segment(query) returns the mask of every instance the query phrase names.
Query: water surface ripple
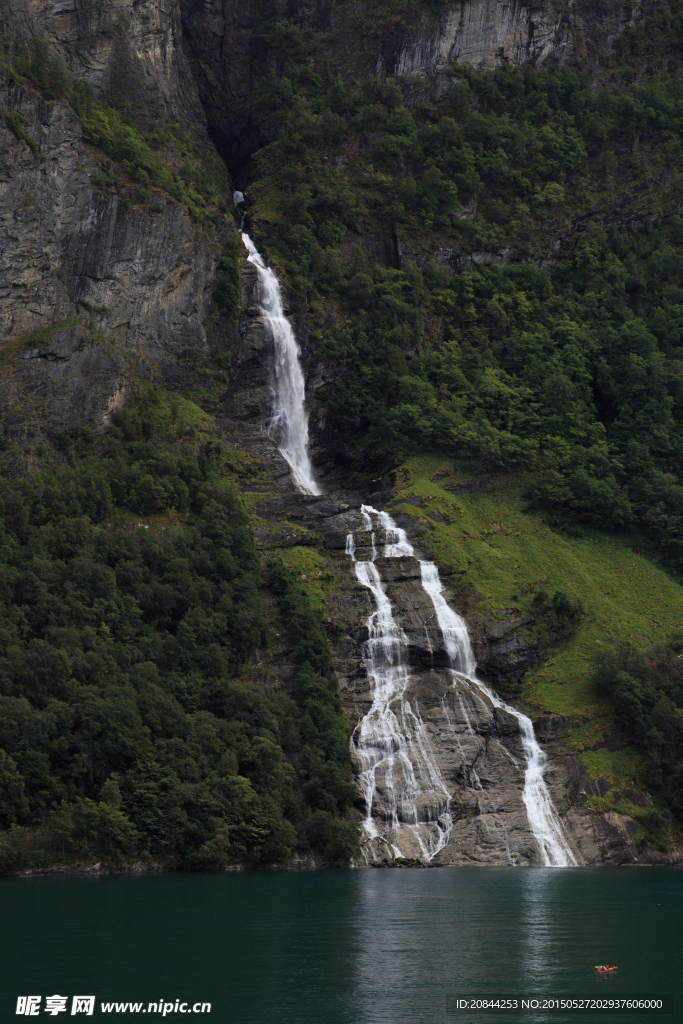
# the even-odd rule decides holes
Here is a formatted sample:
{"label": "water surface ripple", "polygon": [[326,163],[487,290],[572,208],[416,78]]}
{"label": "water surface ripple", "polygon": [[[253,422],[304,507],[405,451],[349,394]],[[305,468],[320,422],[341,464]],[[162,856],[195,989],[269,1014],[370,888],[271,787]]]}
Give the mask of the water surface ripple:
{"label": "water surface ripple", "polygon": [[[446,868],[278,873],[262,873],[12,880],[0,881],[2,980],[0,984],[0,1020],[13,1020],[17,994],[91,994],[110,1000],[210,1000],[214,1008],[206,1024],[434,1024],[451,1021],[484,1024],[497,1019],[488,1015],[446,1015],[448,993],[540,992],[562,995],[674,992],[679,1004],[672,1020],[683,1019],[683,961],[679,927],[683,905],[683,873],[675,869],[539,868],[522,872],[492,868]],[[500,1017],[504,1021],[597,1021],[601,1015],[536,1015],[532,1017]],[[603,961],[619,964],[618,976],[598,979],[592,967]],[[148,1022],[156,1016],[125,1014],[111,1019]]]}

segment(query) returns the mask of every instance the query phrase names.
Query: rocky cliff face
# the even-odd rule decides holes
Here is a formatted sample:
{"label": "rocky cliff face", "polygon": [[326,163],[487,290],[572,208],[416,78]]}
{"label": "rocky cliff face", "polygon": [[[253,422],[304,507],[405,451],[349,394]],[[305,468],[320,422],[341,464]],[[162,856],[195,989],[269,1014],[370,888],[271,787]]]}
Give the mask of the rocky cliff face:
{"label": "rocky cliff face", "polygon": [[191,220],[185,208],[167,197],[155,196],[152,202],[130,205],[102,180],[101,167],[110,163],[83,141],[80,123],[68,104],[43,101],[5,78],[0,84],[0,102],[13,113],[24,115],[24,129],[37,147],[37,159],[26,142],[16,138],[5,124],[0,125],[2,187],[0,213],[4,242],[0,265],[3,338],[11,338],[94,308],[97,326],[129,353],[153,361],[200,357],[207,349],[202,323],[210,308],[212,279],[219,248],[217,237],[212,243]]}
{"label": "rocky cliff face", "polygon": [[515,3],[502,5],[492,0],[461,3],[441,16],[438,26],[426,26],[417,30],[413,39],[406,39],[396,59],[395,75],[407,81],[417,81],[445,72],[454,62],[469,65],[482,70],[498,66],[506,60],[513,64],[540,63],[552,56],[559,61],[573,47],[569,23],[564,12],[548,4],[532,4]]}
{"label": "rocky cliff face", "polygon": [[441,75],[454,63],[484,71],[505,65],[563,63],[583,55],[595,59],[608,52],[614,39],[638,18],[639,5],[627,6],[615,3],[600,5],[583,3],[561,4],[532,0],[528,2],[502,3],[498,0],[465,0],[443,12],[438,20],[415,25],[396,52],[382,57],[383,63],[393,67],[393,74],[409,82],[419,82]]}
{"label": "rocky cliff face", "polygon": [[[181,386],[192,386],[192,364],[208,361],[209,347],[203,322],[210,313],[216,266],[226,234],[234,228],[228,219],[209,230],[193,222],[186,207],[158,190],[142,188],[121,168],[84,140],[81,122],[67,103],[43,100],[31,87],[19,85],[5,69],[0,69],[0,105],[6,113],[0,124],[0,350],[5,357],[0,395],[3,436],[21,445],[57,430],[62,422],[104,429],[110,409],[126,400],[134,378],[149,379],[160,373]],[[103,10],[66,2],[46,12],[40,4],[15,4],[3,26],[7,48],[19,48],[36,32],[45,31],[74,72],[91,83],[98,93],[136,109],[143,103],[182,116],[195,145],[210,148],[194,83],[183,54],[176,44],[177,10],[166,12],[156,3],[123,5],[116,16]],[[38,422],[19,397],[33,387],[27,373],[27,352],[15,359],[15,340],[34,330],[79,321],[88,324],[97,361],[59,357],[69,371],[60,377],[60,395],[51,390],[50,376],[42,377],[41,393],[50,394]],[[98,393],[97,401],[83,404],[78,398],[80,387]],[[117,368],[104,385],[95,364]],[[169,161],[178,160],[176,152],[167,152]],[[65,410],[52,418],[52,407]]]}
{"label": "rocky cliff face", "polygon": [[455,63],[485,70],[510,64],[563,63],[575,58],[587,58],[590,64],[609,54],[615,38],[640,17],[640,3],[626,4],[613,0],[597,5],[584,1],[555,3],[550,0],[462,0],[441,5],[439,15],[416,6],[404,11],[399,19],[381,7],[330,0],[311,6],[292,0],[269,11],[253,0],[238,5],[231,0],[180,0],[185,45],[214,140],[232,167],[243,171],[247,156],[260,145],[258,133],[242,103],[273,66],[258,30],[270,14],[286,15],[319,34],[323,54],[347,81],[372,75],[393,76],[415,86],[418,94],[426,88],[438,96],[449,89],[453,79],[444,73]]}
{"label": "rocky cliff face", "polygon": [[100,97],[155,107],[175,117],[183,116],[200,132],[204,117],[191,71],[183,52],[179,7],[177,3],[162,4],[155,0],[144,0],[138,3],[125,0],[114,8],[106,5],[92,5],[79,0],[63,0],[50,4],[34,0],[6,0],[0,30],[6,44],[26,43],[34,33],[44,33],[72,71],[82,80],[92,85]]}
{"label": "rocky cliff face", "polygon": [[[79,120],[67,103],[43,100],[34,90],[19,85],[0,67],[0,104],[20,127],[19,134],[0,120],[0,346],[36,329],[85,317],[90,328],[115,343],[128,385],[116,389],[124,401],[134,375],[150,377],[159,371],[175,385],[194,387],[191,365],[208,362],[209,348],[204,322],[210,311],[217,262],[232,221],[207,229],[193,223],[185,207],[158,191],[141,191],[122,169],[85,142]],[[44,33],[73,73],[122,109],[180,121],[196,146],[210,148],[207,127],[224,155],[239,168],[258,143],[243,103],[271,66],[256,29],[269,12],[256,3],[236,5],[229,0],[123,2],[115,10],[70,0],[47,6],[37,0],[10,0],[0,16],[0,41],[7,52],[25,50],[33,33]],[[323,35],[325,50],[347,77],[388,73],[439,90],[443,73],[455,60],[486,69],[502,62],[561,60],[584,51],[599,54],[639,11],[614,4],[592,5],[510,4],[475,0],[446,7],[438,17],[414,10],[397,22],[377,11],[331,2],[283,11]],[[259,382],[254,353],[265,344],[256,322],[241,345],[232,415],[262,423],[268,401],[268,384]],[[305,306],[292,295],[289,303],[303,346],[310,400],[331,372],[306,344]],[[323,411],[315,411],[311,423],[312,451],[318,467],[333,471]],[[400,259],[396,238],[362,236],[371,257],[395,266]],[[14,409],[12,435],[16,441],[35,433]],[[24,363],[14,360],[9,375],[14,393],[21,393]],[[164,155],[178,171],[182,157],[171,147]],[[235,335],[228,329],[225,343],[235,345]],[[103,409],[114,399],[103,396]]]}

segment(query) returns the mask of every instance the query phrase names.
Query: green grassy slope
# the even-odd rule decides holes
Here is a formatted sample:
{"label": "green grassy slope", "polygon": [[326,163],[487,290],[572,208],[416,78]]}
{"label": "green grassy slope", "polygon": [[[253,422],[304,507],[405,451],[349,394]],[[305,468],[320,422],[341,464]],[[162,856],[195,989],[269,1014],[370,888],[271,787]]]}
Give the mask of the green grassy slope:
{"label": "green grassy slope", "polygon": [[[591,750],[612,727],[611,708],[596,692],[592,681],[597,653],[626,641],[641,650],[663,641],[683,623],[683,590],[647,551],[639,551],[647,542],[639,535],[592,533],[577,539],[551,530],[540,516],[526,512],[523,494],[526,481],[516,477],[472,493],[452,493],[464,479],[449,460],[439,457],[419,457],[405,464],[397,474],[399,485],[394,508],[429,523],[430,529],[424,541],[434,548],[436,561],[459,576],[465,613],[531,612],[533,597],[541,587],[551,593],[558,589],[583,605],[584,613],[573,637],[555,646],[541,665],[527,672],[521,697],[533,708],[560,714],[578,726],[570,740],[592,778],[607,775],[615,789],[627,788],[638,772],[635,752]],[[417,497],[421,500],[420,508],[409,502]]]}

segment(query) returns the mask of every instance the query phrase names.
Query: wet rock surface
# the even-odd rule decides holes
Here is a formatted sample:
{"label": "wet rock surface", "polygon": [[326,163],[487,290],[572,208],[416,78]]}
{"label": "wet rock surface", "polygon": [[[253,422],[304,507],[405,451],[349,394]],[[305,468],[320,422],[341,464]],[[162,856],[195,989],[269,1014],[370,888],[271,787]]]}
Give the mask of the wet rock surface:
{"label": "wet rock surface", "polygon": [[[400,780],[400,765],[390,780],[378,771],[372,811],[377,836],[364,838],[362,863],[371,866],[432,865],[507,865],[532,866],[541,863],[538,846],[531,831],[523,795],[526,763],[519,723],[514,716],[496,706],[467,679],[448,669],[448,657],[431,601],[421,586],[419,561],[411,557],[382,558],[383,530],[375,531],[376,565],[396,621],[408,639],[409,680],[402,699],[419,722],[424,748],[447,789],[425,787],[417,800],[418,826],[408,820],[387,828],[392,791]],[[325,559],[325,572],[335,580],[327,604],[328,620],[338,638],[333,645],[341,698],[352,727],[352,756],[357,773],[362,769],[354,740],[360,722],[372,708],[374,696],[367,659],[368,620],[375,607],[370,592],[356,578],[351,557],[345,550],[347,533],[354,534],[357,559],[372,558],[371,541],[360,512],[361,497],[348,494],[314,497],[286,491],[257,503],[257,515],[268,524],[258,538],[264,559],[289,545],[288,528],[293,544],[315,546]],[[544,775],[553,804],[578,864],[629,864],[678,863],[679,854],[644,850],[635,843],[636,823],[629,816],[596,812],[587,803],[589,797],[602,795],[605,788],[587,778],[584,767],[565,743],[572,725],[558,715],[538,715],[535,731],[548,759]],[[480,627],[480,650],[515,631],[522,620],[518,617],[490,629],[490,640]],[[428,861],[424,852],[434,848],[445,828],[450,829],[446,844]],[[366,814],[361,796],[352,814],[361,822]],[[372,495],[372,504],[378,508],[391,494]],[[446,589],[447,600],[457,609],[457,594]],[[337,541],[328,543],[331,529]]]}
{"label": "wet rock surface", "polygon": [[[418,807],[418,826],[412,821],[401,822],[398,827],[385,827],[387,783],[381,770],[378,774],[374,805],[376,827],[381,837],[364,843],[364,855],[370,864],[395,863],[398,856],[408,861],[424,860],[424,854],[437,844],[437,824],[448,840],[428,862],[434,865],[463,864],[538,864],[540,854],[531,832],[522,796],[526,763],[517,719],[496,707],[465,678],[451,671],[442,633],[435,619],[434,606],[420,584],[420,566],[416,559],[377,559],[375,563],[392,604],[394,618],[408,639],[409,680],[401,699],[421,725],[421,754],[436,771],[436,776],[447,792],[423,792],[424,807]],[[373,685],[368,673],[364,641],[368,632],[359,623],[346,640],[339,667],[342,700],[355,730],[373,704]],[[561,793],[565,782],[560,765],[551,764],[552,788]],[[362,614],[368,610],[368,601],[356,609]],[[390,788],[396,789],[396,778],[390,779]],[[572,845],[578,847],[576,837],[570,834]],[[357,549],[356,556],[363,557],[363,549]]]}

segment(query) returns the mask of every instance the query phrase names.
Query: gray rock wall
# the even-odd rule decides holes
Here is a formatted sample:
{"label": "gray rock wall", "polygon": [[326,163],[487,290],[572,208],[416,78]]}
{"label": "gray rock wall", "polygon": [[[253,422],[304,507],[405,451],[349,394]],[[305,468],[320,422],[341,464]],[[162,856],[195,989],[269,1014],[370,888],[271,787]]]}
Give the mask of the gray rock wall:
{"label": "gray rock wall", "polygon": [[144,365],[148,373],[179,361],[207,360],[209,353],[203,322],[210,310],[214,270],[221,251],[218,235],[212,240],[191,220],[185,208],[167,197],[156,197],[157,213],[147,207],[125,208],[114,191],[96,187],[90,179],[99,174],[103,157],[83,141],[80,123],[68,106],[46,101],[0,77],[0,104],[25,116],[24,129],[38,146],[40,159],[35,158],[26,142],[19,140],[0,122],[0,348],[34,329],[78,318],[87,321],[92,313],[94,325],[124,353]]}
{"label": "gray rock wall", "polygon": [[73,73],[93,86],[100,98],[109,97],[158,108],[176,119],[182,115],[195,128],[204,124],[204,117],[192,74],[183,51],[179,6],[177,2],[161,3],[157,0],[120,0],[115,5],[90,3],[85,0],[56,0],[48,4],[38,0],[4,0],[4,16],[0,28],[6,39],[27,42],[35,32],[44,33],[56,51],[60,53]]}
{"label": "gray rock wall", "polygon": [[522,2],[502,3],[497,0],[464,0],[443,15],[437,25],[422,28],[402,46],[394,65],[394,75],[409,82],[424,79],[445,72],[455,62],[481,70],[487,70],[504,64],[541,63],[551,57],[561,61],[574,50],[571,27],[565,12],[549,3],[535,0],[527,4]]}
{"label": "gray rock wall", "polygon": [[[143,189],[95,148],[84,141],[81,123],[67,103],[43,100],[33,89],[18,85],[0,68],[0,107],[21,119],[21,129],[36,146],[36,154],[0,119],[0,351],[28,332],[65,321],[87,323],[116,347],[117,371],[128,383],[117,390],[117,402],[127,400],[133,375],[150,378],[159,372],[181,386],[192,386],[192,364],[209,362],[209,348],[204,322],[211,310],[216,265],[228,232],[235,229],[230,218],[208,230],[192,221],[186,208],[160,191]],[[70,0],[47,7],[27,0],[13,0],[0,27],[6,48],[25,44],[35,31],[44,31],[75,73],[118,102],[142,105],[180,117],[196,146],[211,149],[192,76],[180,45],[177,4],[124,2],[114,10]],[[14,411],[0,423],[0,432],[17,441],[34,435],[35,420],[21,422],[21,404],[10,400],[8,389],[19,395],[27,363],[14,359],[3,390]],[[76,404],[71,418],[98,428],[106,426],[106,412],[97,425],[95,409],[107,410],[109,399]],[[177,162],[180,157],[172,147],[164,156]],[[84,363],[78,373],[87,380],[89,371]]]}

